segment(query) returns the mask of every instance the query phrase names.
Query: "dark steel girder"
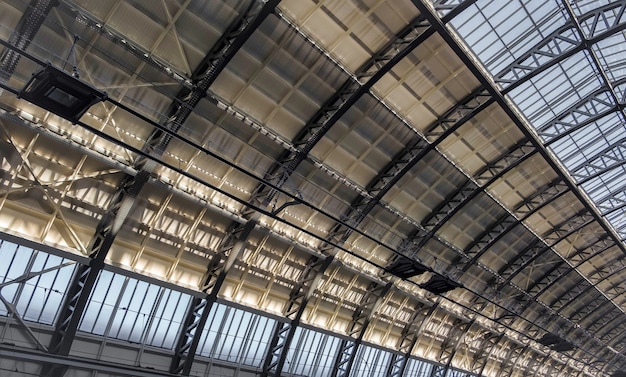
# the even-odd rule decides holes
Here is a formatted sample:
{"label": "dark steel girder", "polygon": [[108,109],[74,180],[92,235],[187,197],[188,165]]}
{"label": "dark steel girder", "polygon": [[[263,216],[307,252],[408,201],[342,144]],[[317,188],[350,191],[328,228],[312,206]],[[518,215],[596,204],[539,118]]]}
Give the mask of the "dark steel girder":
{"label": "dark steel girder", "polygon": [[474,177],[477,182],[482,183],[482,186],[477,185],[470,178],[456,190],[443,200],[422,222],[422,224],[426,232],[417,235],[420,238],[413,241],[417,241],[417,250],[421,249],[428,241],[434,237],[437,231],[461,209],[474,198],[485,190],[488,186],[520,164],[535,152],[535,148],[527,140],[523,140],[512,147],[497,159],[483,167],[476,173]]}
{"label": "dark steel girder", "polygon": [[586,218],[579,219],[577,216],[586,214],[586,210],[583,210],[576,215],[563,221],[552,229],[549,233],[543,236],[543,240],[538,239],[532,243],[499,271],[499,275],[506,280],[499,284],[503,286],[508,283],[518,274],[527,267],[541,255],[572,234],[578,231],[591,222]]}
{"label": "dark steel girder", "polygon": [[611,248],[616,246],[614,242],[606,235],[597,239],[586,247],[576,251],[574,254],[568,256],[568,260],[572,263],[577,267],[584,263],[589,261],[593,258],[605,252]]}
{"label": "dark steel girder", "polygon": [[342,340],[338,349],[331,375],[331,377],[348,377],[355,359],[357,350],[361,343],[366,330],[382,299],[389,291],[393,284],[380,285],[376,282],[372,282],[369,286],[359,306],[355,310],[349,324],[347,333],[355,340]]}
{"label": "dark steel girder", "polygon": [[[517,358],[514,364],[510,369],[510,373],[509,373],[508,377],[512,377],[514,375],[513,372],[518,365],[524,361],[522,360],[528,360],[534,357],[534,353],[535,353],[533,349],[530,345],[526,345]],[[520,366],[518,369],[519,369],[522,374],[523,375],[526,370],[527,369]]]}
{"label": "dark steel girder", "polygon": [[438,364],[434,364],[429,377],[446,377],[447,370],[444,365]]}
{"label": "dark steel girder", "polygon": [[507,354],[500,366],[497,377],[510,377],[512,374],[518,361],[523,353],[524,353],[528,346],[520,344],[514,343],[510,343],[509,345]]}
{"label": "dark steel girder", "polygon": [[[520,315],[529,309],[534,302],[539,302],[539,297],[555,283],[569,273],[573,272],[578,274],[576,268],[560,258],[557,263],[539,278],[534,280],[532,284],[525,290],[530,297],[520,300],[523,304],[519,311]],[[568,301],[580,294],[586,289],[590,287],[595,287],[581,277],[580,283],[565,292],[553,302],[544,304],[550,307],[553,312],[543,319],[546,324],[553,323],[550,319],[558,319],[559,313],[559,309]],[[550,233],[556,233],[561,235],[548,245],[544,245],[542,250],[547,251],[553,246],[557,244],[572,234],[580,230],[589,223],[581,213],[573,217],[579,222],[567,220]],[[533,260],[543,253],[535,253]],[[515,275],[511,275],[506,281],[510,281]],[[557,308],[554,307],[558,302],[562,306]],[[516,270],[515,274],[521,272],[523,268]],[[541,245],[542,241],[537,243]]]}
{"label": "dark steel girder", "polygon": [[[609,235],[619,243],[619,238],[615,232],[602,216],[596,212],[593,205],[587,197],[580,191],[563,170],[562,166],[557,163],[538,138],[527,126],[519,116],[516,111],[512,109],[503,94],[487,76],[485,72],[481,69],[444,24],[439,20],[428,5],[424,4],[422,0],[412,0],[413,4],[425,15],[444,40],[452,50],[490,93],[495,97],[496,101],[517,126],[526,137],[533,141],[539,152],[553,169],[558,173],[576,197],[591,211],[598,222]],[[583,345],[588,342],[587,337],[583,337]],[[620,247],[621,251],[626,253],[626,247]]]}
{"label": "dark steel girder", "polygon": [[438,303],[431,305],[420,303],[413,311],[411,317],[404,327],[398,340],[396,348],[400,353],[392,355],[386,376],[389,377],[400,377],[404,376],[407,363],[411,355],[412,350],[417,342],[422,331],[428,320],[433,314],[438,306]]}
{"label": "dark steel girder", "polygon": [[[626,270],[626,266],[623,262],[623,257],[619,257],[614,261],[619,261],[621,265],[619,268],[615,268],[612,261],[597,269],[589,275],[587,276],[588,284],[585,280],[584,284],[586,287],[581,292],[579,289],[575,289],[578,293],[574,296],[570,293],[559,296],[551,305],[561,304],[560,305],[557,310],[559,313],[569,306],[577,302],[580,297],[596,287],[600,283],[621,272]],[[616,288],[615,289],[615,294],[618,295],[622,292]],[[574,268],[579,267],[576,264]]]}
{"label": "dark steel girder", "polygon": [[545,124],[536,130],[546,145],[550,145],[567,136],[620,110],[620,106],[615,104],[612,99],[608,90],[604,87],[591,93]]}
{"label": "dark steel girder", "polygon": [[624,17],[606,17],[604,13],[615,12],[622,14],[626,7],[626,2],[620,1],[597,8],[577,18],[578,23],[588,25],[589,31],[581,42],[576,23],[572,20],[558,29],[518,58],[507,67],[494,76],[494,80],[504,88],[503,93],[509,92],[537,75],[587,48],[591,45],[626,28],[626,23],[620,23]]}
{"label": "dark steel girder", "polygon": [[[98,223],[94,236],[88,246],[89,255],[91,259],[89,264],[80,266],[76,271],[75,275],[68,287],[68,293],[58,315],[54,333],[51,339],[49,349],[50,353],[61,355],[68,355],[83,313],[100,272],[104,267],[105,258],[121,226],[120,221],[124,221],[144,184],[148,181],[150,174],[144,171],[139,171],[136,176],[126,176],[123,180],[120,188],[113,197],[106,212]],[[66,370],[49,370],[49,375],[63,375]]]}
{"label": "dark steel girder", "polygon": [[450,327],[450,332],[440,346],[440,349],[437,361],[443,366],[442,376],[445,376],[452,366],[452,362],[460,346],[463,342],[466,335],[475,321],[475,318],[469,321],[460,318],[456,318]]}
{"label": "dark steel girder", "polygon": [[604,332],[601,332],[600,339],[608,344],[612,346],[620,342],[626,335],[626,321],[617,317],[610,322],[605,327]]}
{"label": "dark steel girder", "polygon": [[302,272],[298,280],[290,293],[289,299],[285,304],[283,308],[283,315],[289,320],[286,322],[281,322],[277,324],[269,344],[268,351],[266,355],[261,376],[273,376],[277,377],[282,375],[282,369],[285,363],[288,350],[307,304],[313,294],[325,272],[331,264],[334,259],[334,255],[330,255],[325,258],[311,257]]}
{"label": "dark steel girder", "polygon": [[[170,115],[165,123],[168,130],[176,132],[188,118],[195,108],[206,95],[207,90],[227,64],[266,18],[273,12],[280,0],[271,0],[265,3],[252,0],[247,9],[238,16],[214,45],[194,72],[193,77],[197,80],[190,91],[184,89],[179,95],[181,102],[173,102],[170,111]],[[190,372],[202,332],[211,308],[230,268],[241,252],[249,235],[256,225],[256,221],[250,220],[243,224],[234,223],[221,244],[219,249],[207,266],[207,273],[202,289],[207,293],[207,297],[194,299],[188,310],[174,353],[170,367],[170,371],[177,374],[181,373],[186,375]],[[157,129],[147,141],[158,154],[162,153],[172,138],[171,134]]]}
{"label": "dark steel girder", "polygon": [[512,212],[520,218],[525,218],[541,208],[553,200],[568,192],[568,187],[560,177],[550,182],[537,190],[529,197],[524,199],[520,204],[516,205],[515,210]]}
{"label": "dark steel girder", "polygon": [[230,230],[220,245],[219,249],[207,265],[207,272],[202,289],[207,296],[193,299],[188,310],[179,335],[170,367],[170,373],[189,375],[196,353],[200,338],[212,306],[216,301],[220,290],[230,269],[241,253],[250,234],[256,226],[256,222],[251,220],[243,224],[236,223],[232,225]]}
{"label": "dark steel girder", "polygon": [[[622,177],[619,175],[603,183],[606,186],[612,186],[610,192],[603,197],[596,200],[597,205],[599,210],[605,215],[606,215],[622,208],[626,205],[626,182],[622,182]],[[616,183],[614,182],[619,182],[614,185],[611,183]]]}
{"label": "dark steel girder", "polygon": [[[280,177],[288,177],[307,156],[314,146],[323,136],[363,94],[398,62],[431,34],[430,25],[420,16],[408,25],[391,41],[375,54],[356,72],[357,83],[349,79],[335,95],[329,99],[300,132],[294,140],[294,144],[302,148],[296,153],[286,153],[279,158],[279,166],[273,168],[273,175],[279,174]],[[304,286],[298,283],[289,295],[293,298],[298,297],[299,301],[290,299],[285,310],[288,318],[291,312],[296,314],[289,323],[279,323],[273,335],[263,369],[263,376],[277,376],[281,374],[289,346],[308,300],[309,294],[303,292]],[[341,219],[352,226],[358,226],[396,181],[392,178],[388,182],[383,178],[385,174],[379,174],[368,187],[384,186],[378,190],[373,190],[373,198],[367,200],[362,197],[356,199]],[[353,231],[343,223],[336,223],[326,236],[331,242],[323,243],[319,250],[323,255],[335,255],[332,251],[336,245],[344,243]],[[256,198],[264,197],[266,201],[274,195],[268,187],[260,186],[255,193]],[[428,143],[419,141],[411,147],[425,147]],[[317,272],[322,276],[325,268]],[[328,265],[329,265],[333,257],[328,257]],[[279,179],[278,186],[284,182]]]}
{"label": "dark steel girder", "polygon": [[523,377],[534,376],[538,369],[538,365],[540,365],[550,356],[547,354],[538,354],[535,358],[531,358],[524,371],[523,373]]}
{"label": "dark steel girder", "polygon": [[499,334],[488,331],[485,334],[481,343],[479,350],[475,355],[470,369],[471,372],[478,376],[482,376],[484,370],[491,355],[498,345],[504,338],[504,333],[499,333]]}
{"label": "dark steel girder", "polygon": [[[192,74],[193,85],[191,89],[184,88],[177,94],[176,99],[170,106],[168,118],[164,123],[164,127],[176,133],[186,121],[200,102],[206,95],[209,88],[226,66],[267,16],[273,12],[280,0],[270,0],[266,3],[255,0],[251,0],[249,6],[232,22],[224,33],[215,43]],[[157,128],[148,139],[147,143],[150,147],[150,151],[161,154],[172,139],[172,135]]]}
{"label": "dark steel girder", "polygon": [[[355,209],[345,217],[359,221],[377,205],[387,192],[428,153],[433,150],[443,140],[467,121],[488,106],[491,102],[491,97],[486,95],[483,90],[476,90],[446,112],[443,116],[431,124],[427,129],[427,137],[436,135],[436,139],[430,144],[420,137],[414,139],[388,163],[374,179],[366,186],[366,190],[373,196],[369,199],[360,197],[350,206]],[[422,234],[417,230],[414,234]]]}
{"label": "dark steel girder", "polygon": [[[20,50],[26,50],[42,25],[51,9],[58,5],[58,0],[32,0],[30,2],[9,38],[9,43]],[[14,72],[21,57],[20,53],[6,47],[0,54],[0,82],[7,82]]]}
{"label": "dark steel girder", "polygon": [[387,164],[370,183],[366,186],[366,190],[372,194],[377,202],[413,167],[442,141],[473,117],[492,103],[494,99],[482,89],[478,89],[461,100],[426,128],[425,135],[430,144],[421,137],[417,136]]}
{"label": "dark steel girder", "polygon": [[[604,298],[604,302],[595,309],[594,308],[593,313],[588,316],[589,317],[594,314],[600,314],[590,323],[586,327],[590,332],[597,333],[615,319],[619,317],[621,311],[617,308],[613,307]],[[605,306],[609,306],[609,308],[605,310]]]}
{"label": "dark steel girder", "polygon": [[369,59],[355,72],[356,79],[350,78],[342,85],[338,91],[329,98],[299,132],[293,140],[293,144],[297,147],[297,151],[293,152],[287,151],[279,160],[279,165],[284,167],[287,175],[291,175],[301,162],[305,160],[312,149],[333,126],[363,94],[367,93],[376,82],[386,74],[400,61],[425,40],[435,33],[424,17],[420,15],[400,31],[396,36]]}
{"label": "dark steel girder", "polygon": [[[576,27],[578,33],[583,40],[592,37],[597,30],[597,26],[602,23],[604,27],[609,28],[613,27],[620,22],[620,20],[624,14],[626,8],[626,4],[618,5],[611,9],[616,16],[611,24],[610,18],[612,14],[603,9],[596,13],[595,17],[577,17],[570,3],[566,0],[562,0],[563,7]],[[599,75],[609,91],[615,103],[622,104],[623,97],[617,93],[595,50],[592,48],[591,44],[587,44],[588,53],[593,64],[599,73]],[[621,121],[626,121],[625,113],[623,113],[623,105],[620,114]],[[605,15],[608,13],[609,18]]]}
{"label": "dark steel girder", "polygon": [[[306,159],[313,148],[342,116],[354,105],[359,98],[370,90],[372,86],[386,74],[401,60],[435,32],[422,16],[418,16],[398,33],[393,39],[386,44],[356,71],[357,79],[349,78],[320,108],[299,132],[293,140],[296,150],[292,152],[287,150],[277,158],[277,162],[271,167],[266,175],[275,186],[280,187],[293,173],[302,162]],[[261,184],[254,191],[250,202],[262,203],[265,207],[276,196],[276,190],[268,185]]]}
{"label": "dark steel girder", "polygon": [[[481,256],[499,240],[510,231],[517,226],[521,226],[522,222],[531,215],[566,191],[559,191],[559,180],[551,183],[547,188],[556,189],[551,191],[552,195],[546,195],[543,188],[513,208],[512,212],[523,215],[518,219],[506,213],[497,220],[471,243],[464,250],[465,254],[472,259],[463,266],[462,271],[466,272]],[[517,254],[515,259],[522,258],[522,254]],[[503,275],[505,271],[501,270],[498,275]],[[544,201],[537,201],[538,197]]]}

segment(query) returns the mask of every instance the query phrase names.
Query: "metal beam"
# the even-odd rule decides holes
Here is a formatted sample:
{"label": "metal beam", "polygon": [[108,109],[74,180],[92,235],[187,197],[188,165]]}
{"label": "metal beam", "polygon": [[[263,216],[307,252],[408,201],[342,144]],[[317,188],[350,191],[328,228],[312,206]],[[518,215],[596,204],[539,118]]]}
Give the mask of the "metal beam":
{"label": "metal beam", "polygon": [[[9,39],[9,43],[20,50],[26,50],[42,25],[51,9],[58,5],[58,0],[32,0],[27,7],[17,24]],[[5,48],[0,55],[0,82],[7,82],[14,72],[22,55],[11,49]]]}
{"label": "metal beam", "polygon": [[437,361],[440,363],[442,368],[441,375],[445,377],[452,366],[452,362],[460,345],[464,342],[464,339],[471,327],[475,323],[475,318],[470,320],[469,322],[460,318],[456,318],[450,327],[450,333],[441,344]]}
{"label": "metal beam", "polygon": [[[197,67],[192,75],[194,86],[189,92],[185,88],[177,97],[184,100],[172,103],[171,114],[165,124],[169,130],[176,131],[180,128],[203,98],[211,85],[230,61],[262,23],[275,9],[280,0],[270,0],[264,3],[252,0],[247,8],[233,21]],[[246,240],[257,224],[253,218],[243,224],[237,223],[232,225],[219,250],[207,266],[207,273],[202,289],[207,295],[203,298],[195,298],[190,306],[177,343],[170,367],[172,373],[189,374],[195,357],[201,334],[209,314],[227,274],[244,247]],[[154,150],[162,152],[172,138],[171,134],[156,130],[148,140]]]}
{"label": "metal beam", "polygon": [[488,330],[483,337],[483,340],[480,347],[478,351],[475,355],[471,367],[471,372],[481,377],[489,359],[499,344],[504,338],[504,333],[494,333]]}
{"label": "metal beam", "polygon": [[[271,176],[278,177],[276,186],[281,185],[295,170],[322,137],[360,97],[364,94],[398,62],[431,34],[430,25],[424,21],[423,17],[418,16],[377,52],[356,71],[356,81],[349,79],[343,85],[320,109],[297,135],[294,139],[294,144],[300,148],[297,152],[286,152],[279,159],[278,165],[271,169]],[[342,223],[336,223],[327,236],[330,241],[323,243],[318,250],[324,255],[329,255],[324,261],[324,266],[314,273],[318,275],[309,276],[309,272],[315,270],[306,268],[300,280],[304,282],[313,282],[308,288],[303,283],[296,284],[284,309],[284,314],[291,320],[278,325],[273,334],[263,368],[263,376],[280,376],[289,347],[309,298],[324,272],[333,259],[335,245],[342,245],[353,231]],[[362,222],[369,213],[393,185],[395,174],[387,172],[380,174],[367,186],[367,190],[372,193],[372,198],[358,197],[350,206],[341,219],[351,226],[355,226]],[[253,197],[259,202],[263,197],[265,201],[274,196],[274,191],[262,184],[255,192]],[[419,138],[406,149],[422,149],[428,144]],[[319,262],[315,256],[308,264],[319,266]]]}
{"label": "metal beam", "polygon": [[129,366],[125,366],[118,363],[94,360],[77,357],[50,354],[42,351],[25,348],[20,348],[4,344],[0,344],[0,359],[7,360],[15,360],[35,363],[43,365],[58,365],[63,367],[77,369],[87,371],[94,371],[109,375],[135,377],[175,377],[175,375],[153,369]]}
{"label": "metal beam", "polygon": [[[467,67],[488,90],[496,99],[496,101],[518,127],[523,134],[535,145],[541,155],[546,161],[561,177],[578,199],[587,207],[594,217],[606,232],[616,239],[618,238],[615,232],[602,216],[598,214],[590,200],[579,190],[563,170],[562,166],[557,163],[538,138],[529,128],[527,124],[523,121],[505,98],[503,94],[487,76],[486,72],[480,68],[447,27],[437,19],[433,12],[432,8],[421,0],[412,0],[415,6],[419,9],[421,13],[426,15],[428,19],[437,30],[442,38]],[[622,251],[626,253],[626,248],[622,247]]]}
{"label": "metal beam", "polygon": [[[587,293],[604,281],[621,272],[626,270],[626,265],[624,264],[623,257],[619,257],[611,261],[610,261],[597,269],[588,276],[588,279],[591,284],[586,284],[586,287],[582,290],[576,289],[577,293],[575,296],[568,292],[565,292],[557,298],[555,299],[554,304],[559,303],[559,308],[556,310],[560,313],[567,307],[574,303],[579,302],[580,297]],[[616,268],[615,261],[622,265]],[[616,296],[621,294],[621,291],[615,291]],[[589,304],[586,300],[583,304],[586,306]],[[577,268],[581,263],[573,267]],[[581,310],[575,310],[576,314]],[[604,297],[600,295],[599,297]]]}
{"label": "metal beam", "polygon": [[[426,128],[425,139],[417,136],[411,141],[398,153],[391,160],[365,188],[372,196],[372,198],[354,206],[362,212],[371,210],[401,178],[407,174],[422,158],[435,149],[438,144],[477,114],[494,102],[493,98],[481,88],[471,93],[448,110],[439,118]],[[425,140],[430,140],[430,143]]]}
{"label": "metal beam", "polygon": [[[182,88],[170,106],[169,115],[163,125],[170,131],[177,132],[186,121],[200,102],[206,95],[209,88],[226,66],[263,21],[273,12],[280,0],[270,0],[265,3],[255,0],[251,0],[249,6],[232,22],[224,33],[212,47],[192,74],[193,85],[191,89]],[[157,128],[148,139],[149,151],[154,152],[158,155],[162,154],[172,138],[171,133],[166,133]],[[141,166],[146,162],[145,157],[142,161],[135,164]]]}
{"label": "metal beam", "polygon": [[427,321],[435,311],[439,303],[436,303],[431,305],[420,303],[413,311],[411,317],[404,327],[397,342],[396,349],[401,353],[392,355],[386,376],[389,377],[403,377],[413,349],[419,338]]}
{"label": "metal beam", "polygon": [[[320,108],[298,133],[292,141],[296,148],[295,152],[287,150],[277,160],[276,164],[270,169],[268,175],[276,186],[281,186],[307,157],[313,148],[342,116],[351,108],[362,95],[368,92],[372,86],[386,74],[401,60],[434,33],[430,25],[422,16],[418,16],[400,31],[396,36],[369,59],[355,72],[355,78],[349,78]],[[255,191],[253,198],[260,201],[264,198],[272,198],[275,194],[275,190],[266,185],[261,185]]]}
{"label": "metal beam", "polygon": [[575,21],[571,21],[558,29],[534,46],[527,52],[519,57],[503,70],[494,75],[494,81],[504,88],[503,92],[509,92],[544,71],[558,64],[595,43],[626,28],[624,17],[607,17],[606,13],[616,12],[620,16],[626,7],[626,2],[620,1],[597,8],[579,17],[577,22],[584,23],[589,26],[589,32],[581,41]]}
{"label": "metal beam", "polygon": [[189,375],[196,353],[198,344],[209,314],[228,273],[245,247],[246,241],[256,225],[256,221],[252,220],[243,224],[235,223],[221,244],[219,249],[208,264],[204,283],[201,288],[207,295],[202,298],[194,298],[187,313],[179,336],[170,367],[170,373]]}
{"label": "metal beam", "polygon": [[514,343],[510,343],[509,345],[507,354],[504,358],[497,375],[499,377],[510,377],[513,373],[514,369],[522,355],[526,350],[530,346]]}
{"label": "metal beam", "polygon": [[[578,231],[588,224],[590,220],[578,221],[577,217],[573,216],[556,225],[550,232],[544,236],[544,240],[538,240],[531,243],[526,249],[521,252],[511,261],[498,272],[505,280],[499,285],[503,286],[509,283],[513,278],[527,267],[540,256],[557,244],[572,234]],[[578,214],[586,214],[585,209]],[[539,282],[541,280],[536,280],[535,283]]]}
{"label": "metal beam", "polygon": [[545,145],[549,145],[574,132],[607,116],[620,110],[620,106],[615,103],[608,88],[602,87],[584,97],[543,125],[537,128],[538,133],[544,141]]}
{"label": "metal beam", "polygon": [[68,355],[81,318],[98,276],[103,267],[106,256],[123,222],[130,211],[141,189],[149,177],[149,173],[145,171],[139,171],[135,177],[127,176],[123,181],[121,188],[112,199],[108,209],[98,224],[95,234],[88,248],[91,260],[88,264],[79,266],[68,289],[68,293],[61,308],[49,348],[50,352],[61,355]]}
{"label": "metal beam", "polygon": [[306,307],[315,290],[321,281],[324,274],[334,259],[334,255],[330,255],[325,258],[320,258],[313,256],[308,262],[291,292],[289,299],[285,304],[283,308],[283,315],[290,321],[277,323],[268,347],[268,352],[265,359],[261,376],[265,377],[267,376],[278,377],[282,375],[282,370],[286,361],[288,350]]}
{"label": "metal beam", "polygon": [[479,194],[483,192],[488,186],[529,157],[535,152],[535,148],[527,140],[523,140],[512,147],[494,161],[489,163],[483,167],[476,173],[474,178],[479,185],[475,184],[470,178],[464,184],[460,185],[457,190],[446,197],[422,222],[427,234],[420,236],[417,248],[420,249],[435,235],[437,231],[463,207]]}
{"label": "metal beam", "polygon": [[355,340],[342,340],[337,353],[331,377],[348,377],[355,359],[357,350],[361,343],[366,330],[382,299],[389,291],[393,284],[380,285],[376,282],[372,282],[367,289],[361,303],[355,310],[353,314],[352,319],[348,326],[348,334]]}

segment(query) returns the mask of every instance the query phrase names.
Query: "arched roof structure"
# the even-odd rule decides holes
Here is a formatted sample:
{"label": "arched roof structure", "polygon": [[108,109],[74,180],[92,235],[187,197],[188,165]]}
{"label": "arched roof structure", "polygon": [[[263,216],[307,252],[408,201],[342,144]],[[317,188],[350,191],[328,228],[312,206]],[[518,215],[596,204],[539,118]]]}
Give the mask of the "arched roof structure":
{"label": "arched roof structure", "polygon": [[377,376],[400,377],[619,376],[626,373],[626,186],[625,182],[626,2],[598,0],[502,1],[489,0],[5,0],[0,5],[0,375],[60,377],[167,376]]}

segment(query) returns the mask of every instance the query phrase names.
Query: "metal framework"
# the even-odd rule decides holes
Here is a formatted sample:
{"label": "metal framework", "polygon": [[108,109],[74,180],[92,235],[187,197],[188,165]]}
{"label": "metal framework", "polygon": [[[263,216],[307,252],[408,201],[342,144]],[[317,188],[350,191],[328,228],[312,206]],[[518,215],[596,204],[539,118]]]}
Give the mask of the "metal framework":
{"label": "metal framework", "polygon": [[335,361],[333,368],[332,377],[348,377],[355,359],[357,349],[361,344],[366,331],[382,299],[389,291],[392,285],[391,282],[385,285],[381,285],[376,282],[372,282],[368,287],[365,293],[360,306],[355,310],[348,328],[348,332],[350,336],[354,337],[354,340],[342,340]]}
{"label": "metal framework", "polygon": [[[60,377],[89,364],[76,357],[84,341],[99,345],[93,361],[95,373],[149,376],[191,375],[195,370],[225,368],[235,376],[248,372],[265,376],[324,374],[346,377],[365,365],[355,358],[375,348],[377,373],[401,377],[416,363],[426,362],[431,377],[483,375],[489,365],[497,376],[612,375],[625,367],[626,314],[623,308],[626,186],[620,181],[626,162],[623,133],[626,90],[620,42],[626,27],[626,1],[603,3],[509,1],[490,10],[476,1],[314,2],[247,1],[162,3],[152,10],[137,2],[102,4],[31,0],[29,4],[0,3],[1,30],[14,30],[0,54],[2,133],[0,148],[0,231],[84,255],[65,286],[45,285],[49,274],[65,272],[69,262],[40,266],[33,256],[22,269],[17,256],[0,269],[0,353],[13,363],[23,363],[43,376]],[[110,92],[109,99],[91,108],[74,126],[16,96],[36,65],[61,66],[66,49],[80,54],[81,81]],[[154,358],[156,369],[115,365],[101,360],[125,347],[131,355],[125,363],[139,366]],[[120,295],[112,300],[97,284],[108,275]],[[108,313],[98,300],[116,309],[106,319],[91,319],[89,312]],[[8,348],[11,326],[20,327],[20,343]],[[72,100],[53,87],[47,95],[60,103]],[[146,287],[145,296],[124,306],[123,301],[143,291],[130,285]],[[474,333],[482,334],[463,355],[458,355]],[[168,288],[185,299],[168,301]],[[41,343],[42,334],[51,334],[50,344]],[[23,344],[35,349],[18,354]],[[511,24],[496,19],[506,13]],[[456,370],[463,361],[470,371]],[[405,303],[416,302],[410,314]]]}
{"label": "metal framework", "polygon": [[419,303],[413,312],[410,319],[403,328],[397,344],[398,354],[393,354],[387,372],[387,377],[399,377],[404,376],[405,370],[413,349],[428,320],[438,307],[437,303],[431,305]]}
{"label": "metal framework", "polygon": [[[219,250],[207,266],[206,280],[203,285],[203,289],[207,294],[206,298],[194,300],[187,315],[170,369],[171,372],[188,375],[191,369],[202,330],[206,322],[210,310],[224,281],[229,270],[241,252],[249,235],[255,229],[256,221],[250,220],[243,224],[236,223],[232,225],[230,230],[220,246]],[[205,95],[208,89],[220,73],[258,27],[274,10],[279,1],[273,0],[263,3],[253,0],[246,11],[234,21],[205,58],[192,77],[199,80],[189,95],[189,104],[185,103],[181,104],[178,111],[169,118],[167,122],[175,122],[178,129]],[[152,140],[158,140],[157,144],[167,144],[170,134],[153,136]]]}

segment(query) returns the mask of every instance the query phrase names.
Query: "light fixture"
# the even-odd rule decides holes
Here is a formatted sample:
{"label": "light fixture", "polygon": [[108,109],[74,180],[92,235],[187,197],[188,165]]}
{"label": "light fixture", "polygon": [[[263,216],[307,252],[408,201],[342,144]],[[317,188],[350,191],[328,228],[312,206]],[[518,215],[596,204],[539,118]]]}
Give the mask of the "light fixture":
{"label": "light fixture", "polygon": [[461,285],[455,282],[450,279],[440,275],[433,275],[428,282],[421,285],[422,288],[432,293],[439,295],[457,288],[461,287]]}
{"label": "light fixture", "polygon": [[75,124],[91,106],[106,99],[106,92],[97,89],[64,71],[57,68],[48,64],[34,74],[19,93],[18,98],[22,98],[55,114],[68,120]]}
{"label": "light fixture", "polygon": [[396,259],[386,270],[390,273],[403,279],[407,279],[414,276],[420,275],[428,271],[427,267],[416,261],[410,259],[402,255],[398,255]]}

